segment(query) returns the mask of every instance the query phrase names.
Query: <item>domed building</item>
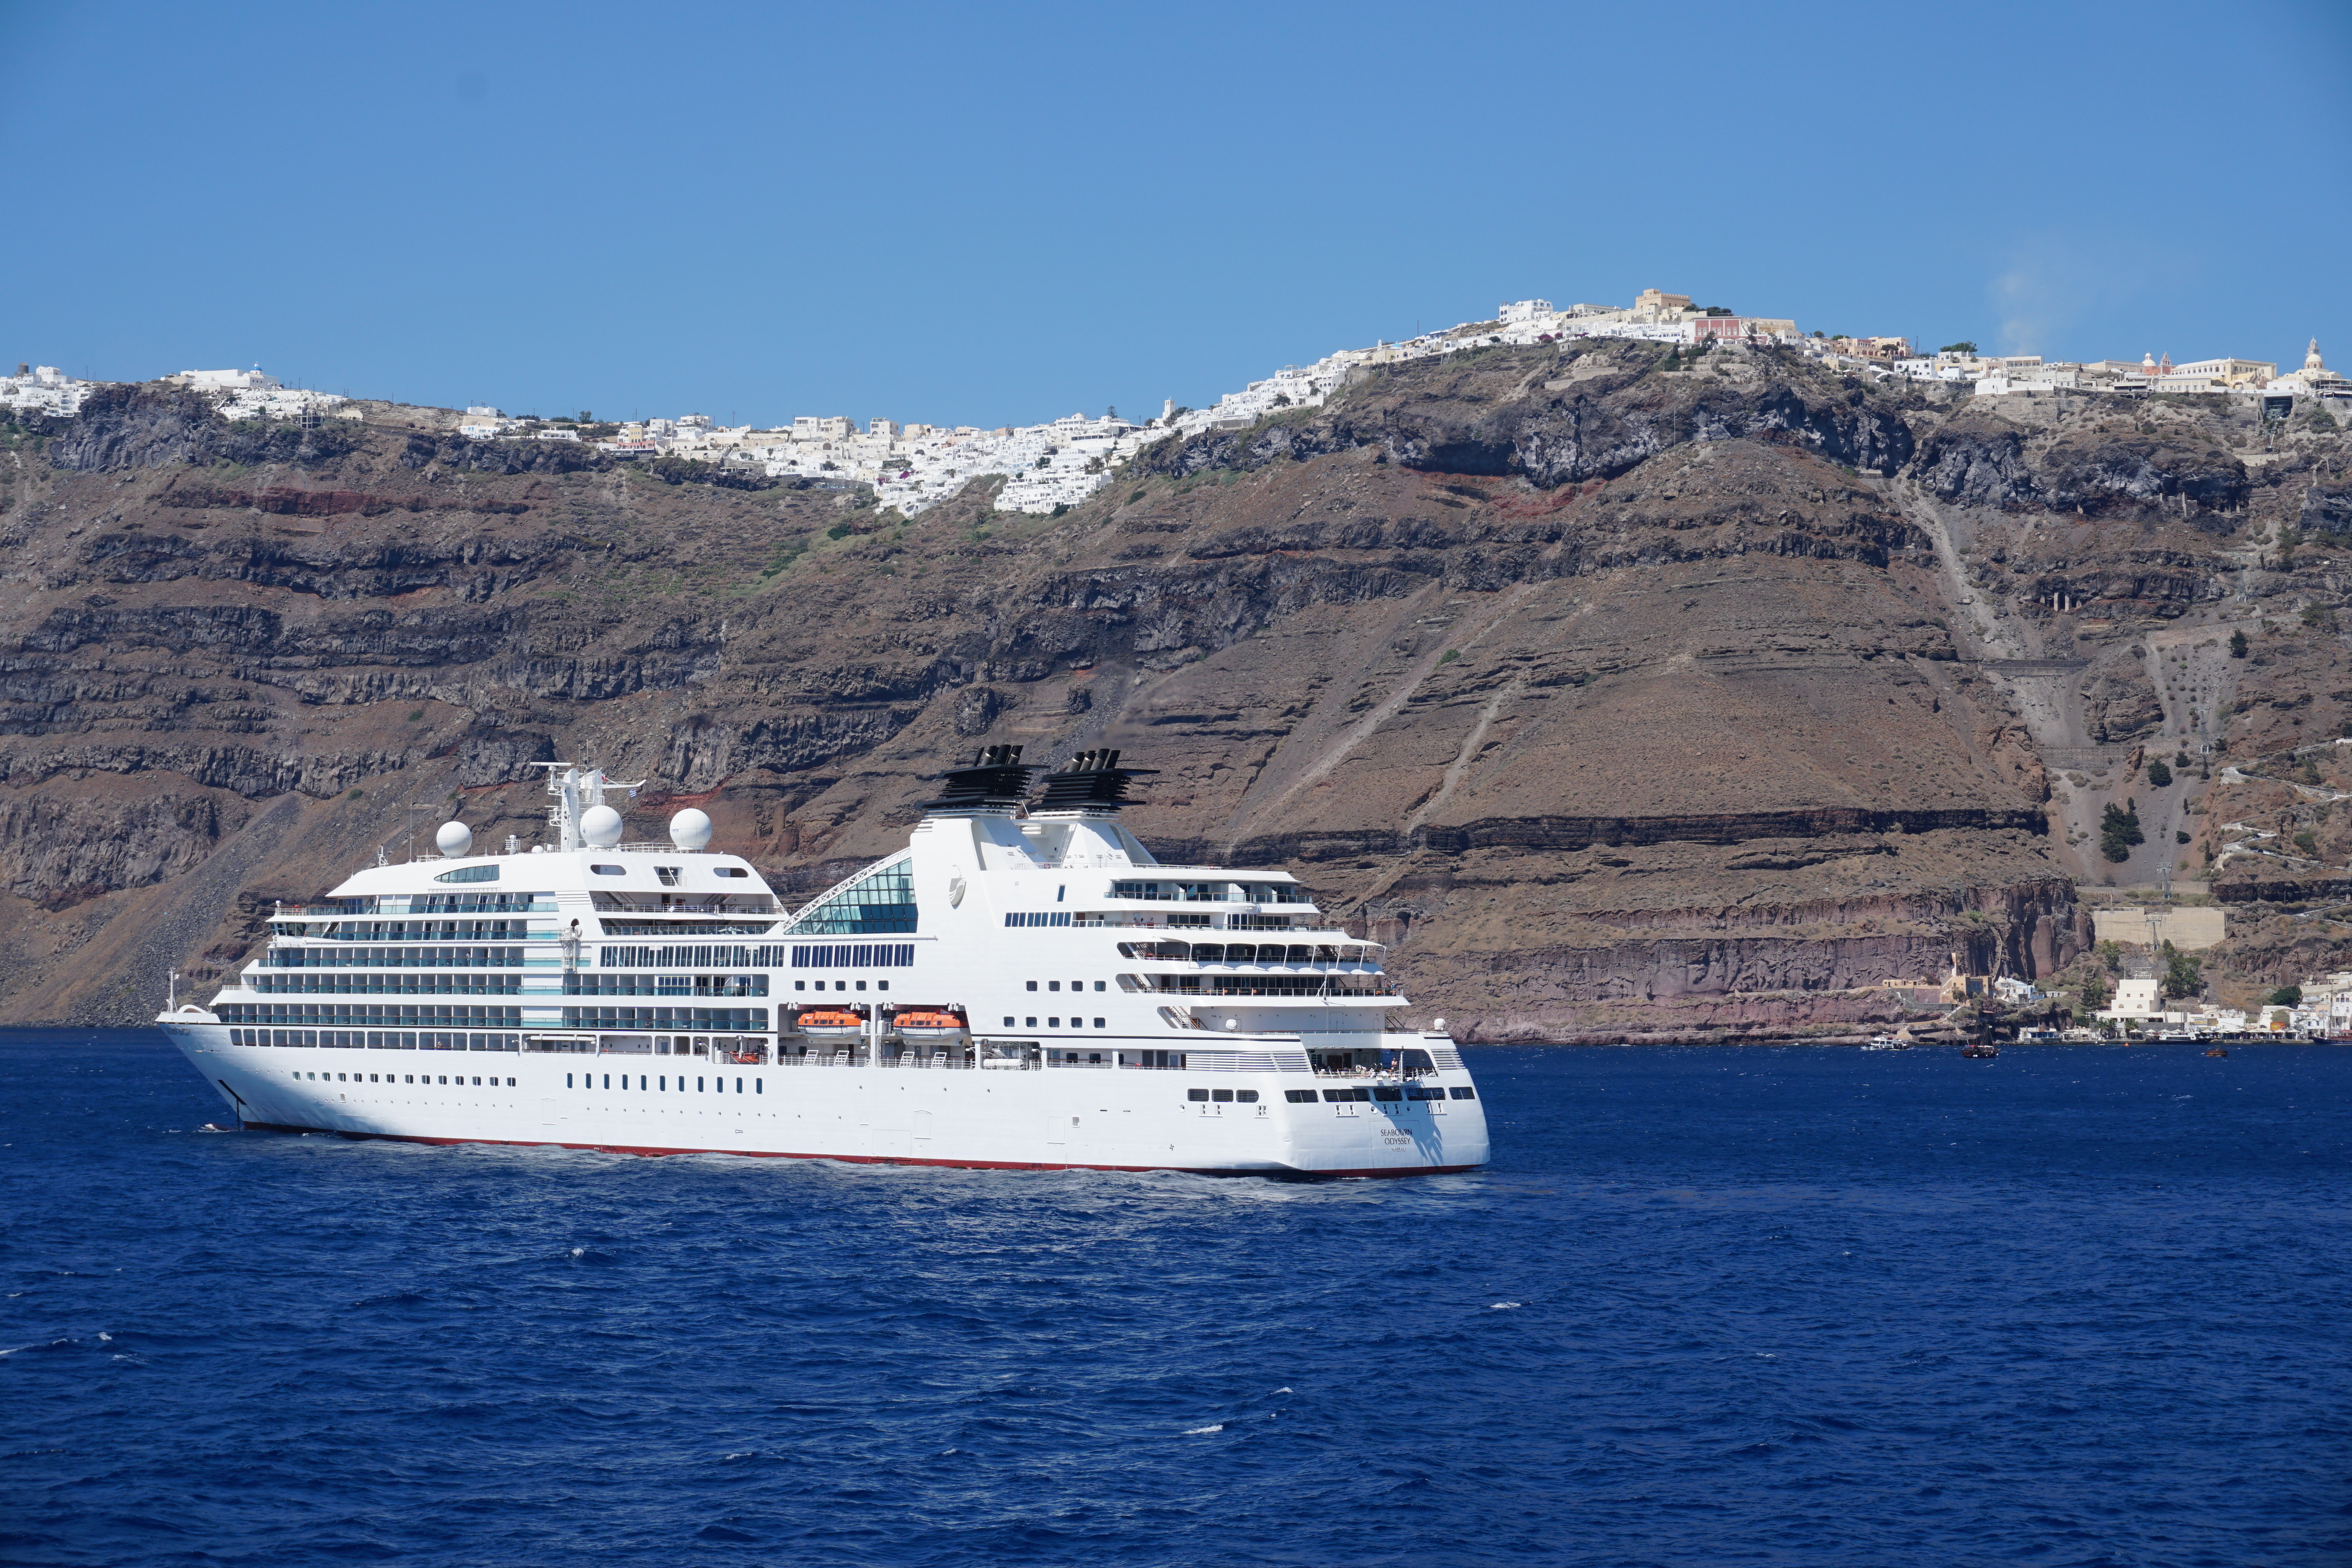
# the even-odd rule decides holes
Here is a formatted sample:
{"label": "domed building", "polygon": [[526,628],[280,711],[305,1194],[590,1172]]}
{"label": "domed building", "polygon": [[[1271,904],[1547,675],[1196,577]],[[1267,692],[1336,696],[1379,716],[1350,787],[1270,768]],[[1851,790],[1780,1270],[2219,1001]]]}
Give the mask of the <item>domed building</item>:
{"label": "domed building", "polygon": [[2299,370],[2272,381],[2262,390],[2271,397],[2286,396],[2352,397],[2352,380],[2326,367],[2315,339],[2310,341],[2305,361]]}

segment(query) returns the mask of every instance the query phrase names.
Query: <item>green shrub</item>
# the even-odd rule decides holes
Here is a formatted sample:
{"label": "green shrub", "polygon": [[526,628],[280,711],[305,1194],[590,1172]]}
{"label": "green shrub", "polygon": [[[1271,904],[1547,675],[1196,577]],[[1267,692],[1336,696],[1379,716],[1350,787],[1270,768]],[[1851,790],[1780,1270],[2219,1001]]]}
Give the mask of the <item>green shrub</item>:
{"label": "green shrub", "polygon": [[2162,788],[2168,787],[2173,780],[2171,770],[2161,758],[2149,761],[2147,768],[2147,781],[2152,787]]}
{"label": "green shrub", "polygon": [[2127,801],[2126,810],[2110,804],[2104,810],[2101,827],[2101,848],[2105,859],[2113,862],[2121,862],[2128,859],[2132,847],[2146,841],[2136,810],[2136,804]]}
{"label": "green shrub", "polygon": [[2244,659],[2248,654],[2248,641],[2242,630],[2233,631],[2230,642],[2230,653],[2232,658]]}
{"label": "green shrub", "polygon": [[2266,999],[2264,1006],[2294,1007],[2301,1003],[2303,995],[2299,986],[2288,985],[2274,989]]}
{"label": "green shrub", "polygon": [[2164,995],[2176,998],[2195,995],[2202,989],[2200,967],[2198,960],[2176,950],[2169,941],[2163,944],[2162,952],[2167,963],[2163,984]]}

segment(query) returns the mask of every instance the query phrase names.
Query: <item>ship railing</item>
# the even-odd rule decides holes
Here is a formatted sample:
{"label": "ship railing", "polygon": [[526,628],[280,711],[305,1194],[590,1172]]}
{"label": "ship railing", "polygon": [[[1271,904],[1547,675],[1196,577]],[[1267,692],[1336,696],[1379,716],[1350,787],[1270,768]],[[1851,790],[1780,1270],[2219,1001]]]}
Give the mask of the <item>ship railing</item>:
{"label": "ship railing", "polygon": [[869,1046],[825,1043],[811,1045],[804,1052],[796,1046],[788,1046],[780,1051],[775,1063],[780,1067],[878,1067],[883,1069],[914,1071],[970,1071],[974,1065],[966,1052],[953,1049],[941,1051],[917,1050],[881,1052],[878,1061]]}
{"label": "ship railing", "polygon": [[[1121,928],[1207,932],[1221,930],[1284,932],[1362,945],[1365,939],[1350,936],[1340,928],[1333,925],[1307,924],[1313,916],[1226,915],[1226,925],[1203,924],[1215,916],[1201,915],[1182,922],[1170,915],[1124,912],[1089,913],[1073,915],[1072,928]],[[1277,922],[1282,924],[1236,924],[1243,922]]]}

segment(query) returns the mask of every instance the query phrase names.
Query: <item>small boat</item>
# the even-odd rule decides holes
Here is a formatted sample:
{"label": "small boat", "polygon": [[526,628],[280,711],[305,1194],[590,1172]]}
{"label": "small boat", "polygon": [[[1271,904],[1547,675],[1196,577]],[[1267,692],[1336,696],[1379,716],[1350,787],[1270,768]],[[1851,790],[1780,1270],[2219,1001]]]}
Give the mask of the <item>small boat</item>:
{"label": "small boat", "polygon": [[1900,1051],[1911,1049],[1909,1041],[1890,1034],[1881,1034],[1873,1038],[1860,1049],[1866,1051]]}
{"label": "small boat", "polygon": [[961,1037],[968,1031],[965,1019],[953,1012],[934,1009],[911,1009],[896,1013],[891,1025],[899,1035],[911,1040],[947,1040]]}
{"label": "small boat", "polygon": [[2000,1053],[1998,1048],[1989,1041],[1978,1040],[1964,1045],[1960,1052],[1962,1058],[1987,1060],[1997,1058]]}
{"label": "small boat", "polygon": [[2203,1054],[2210,1058],[2226,1058],[2229,1054],[2225,1048],[2217,1045],[2208,1049]]}
{"label": "small boat", "polygon": [[794,1025],[800,1033],[814,1038],[857,1038],[865,1032],[866,1021],[859,1014],[846,1009],[817,1009],[801,1012]]}

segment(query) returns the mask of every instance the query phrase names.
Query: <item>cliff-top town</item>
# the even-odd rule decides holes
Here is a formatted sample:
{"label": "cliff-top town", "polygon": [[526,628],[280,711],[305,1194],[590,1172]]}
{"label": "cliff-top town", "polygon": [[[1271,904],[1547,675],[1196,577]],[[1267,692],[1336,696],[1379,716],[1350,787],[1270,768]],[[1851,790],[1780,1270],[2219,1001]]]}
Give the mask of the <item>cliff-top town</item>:
{"label": "cliff-top town", "polygon": [[[600,426],[589,419],[511,417],[493,406],[468,407],[456,433],[472,440],[587,441],[618,458],[667,456],[756,467],[768,476],[871,486],[880,503],[910,517],[951,496],[971,478],[1008,476],[997,509],[1037,514],[1078,504],[1108,481],[1112,469],[1144,446],[1173,434],[1244,428],[1283,409],[1318,407],[1353,370],[1481,349],[1582,338],[1627,338],[1703,350],[1726,343],[1786,346],[1830,367],[1875,377],[1965,384],[1979,397],[2080,392],[2202,394],[2263,399],[2265,416],[2287,417],[2296,398],[2352,399],[2352,381],[2326,367],[2315,340],[2300,367],[2282,376],[2275,362],[2225,357],[2176,364],[2168,355],[2089,362],[2047,361],[2038,355],[1980,355],[1972,342],[1921,353],[1907,338],[1803,334],[1792,319],[1741,316],[1720,307],[1696,307],[1689,296],[1647,288],[1625,308],[1528,299],[1502,305],[1494,319],[1431,331],[1404,341],[1338,350],[1306,367],[1287,366],[1201,411],[1166,403],[1159,415],[1141,422],[1075,413],[1044,424],[988,429],[871,419],[862,433],[848,416],[798,416],[786,427],[720,426],[700,413]],[[256,370],[184,371],[161,379],[208,394],[230,420],[359,419],[360,406],[340,395],[289,387]],[[69,418],[94,385],[47,366],[18,365],[15,377],[0,377],[0,408]]]}

